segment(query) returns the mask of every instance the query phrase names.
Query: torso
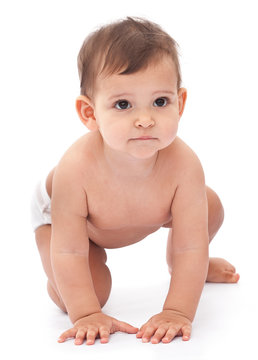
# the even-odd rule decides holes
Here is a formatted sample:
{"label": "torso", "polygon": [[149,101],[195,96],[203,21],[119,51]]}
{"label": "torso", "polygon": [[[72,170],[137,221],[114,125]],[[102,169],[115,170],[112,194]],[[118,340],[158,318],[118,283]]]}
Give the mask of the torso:
{"label": "torso", "polygon": [[[169,149],[160,150],[157,176],[155,176],[139,182],[135,181],[132,183],[121,183],[116,177],[109,173],[105,172],[100,163],[96,162],[96,157],[85,154],[83,165],[85,169],[85,183],[84,185],[87,196],[88,217],[86,218],[89,238],[98,245],[105,248],[117,248],[129,245],[138,242],[161,227],[171,227],[172,222],[171,209],[171,205],[177,184],[171,173],[171,163],[173,163],[173,159],[166,161]],[[82,153],[87,142],[86,148],[90,148],[92,154],[99,149],[94,149],[97,145],[95,141],[94,133],[88,133],[74,144],[69,151],[78,151]],[[55,170],[54,168],[48,175],[46,183],[48,193],[51,198],[52,191],[52,181]],[[176,139],[179,143],[181,139]]]}

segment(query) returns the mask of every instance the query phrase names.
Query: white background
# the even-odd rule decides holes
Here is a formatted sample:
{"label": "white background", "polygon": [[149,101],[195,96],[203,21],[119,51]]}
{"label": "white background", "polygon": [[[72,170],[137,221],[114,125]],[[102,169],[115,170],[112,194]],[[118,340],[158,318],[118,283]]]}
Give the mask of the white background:
{"label": "white background", "polygon": [[[111,359],[130,358],[167,359],[214,359],[241,358],[248,352],[254,359],[257,354],[256,338],[257,334],[257,265],[257,179],[257,85],[258,81],[257,22],[256,1],[208,1],[151,1],[81,1],[36,1],[2,1],[0,3],[0,102],[1,195],[0,199],[1,239],[1,352],[8,359],[33,355],[39,360],[52,356],[57,359]],[[74,346],[72,340],[60,345],[55,340],[70,324],[68,317],[60,312],[49,299],[46,292],[46,282],[30,225],[29,203],[34,184],[54,166],[68,146],[84,133],[85,129],[77,117],[74,106],[79,90],[76,60],[79,49],[86,35],[100,25],[129,15],[145,17],[160,24],[180,45],[183,84],[188,90],[188,101],[180,125],[179,136],[193,148],[201,160],[205,170],[207,183],[219,193],[225,208],[225,223],[210,247],[211,256],[222,256],[234,264],[241,276],[239,285],[206,284],[193,326],[192,340],[186,343],[179,338],[168,345],[143,344],[132,335],[113,334],[108,345],[101,345],[98,340],[95,346]],[[169,282],[165,259],[167,229],[162,229],[141,242],[130,247],[108,251],[108,262],[113,278],[113,290],[104,312],[140,327],[148,318],[161,310]]]}

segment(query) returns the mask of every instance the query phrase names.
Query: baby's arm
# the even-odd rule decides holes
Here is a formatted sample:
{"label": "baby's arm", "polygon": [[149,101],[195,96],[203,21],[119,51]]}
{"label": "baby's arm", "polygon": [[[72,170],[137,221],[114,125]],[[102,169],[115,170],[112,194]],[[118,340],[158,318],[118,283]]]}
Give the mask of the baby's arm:
{"label": "baby's arm", "polygon": [[194,157],[193,162],[189,167],[178,187],[172,205],[172,215],[173,223],[171,252],[172,262],[172,277],[169,292],[164,305],[164,309],[173,309],[182,313],[192,321],[194,317],[204,284],[207,276],[209,257],[208,213],[205,181],[203,171],[198,159]]}
{"label": "baby's arm", "polygon": [[209,243],[208,232],[208,217],[206,191],[204,176],[203,171],[198,159],[192,154],[192,162],[185,167],[183,175],[180,180],[173,200],[172,209],[172,239],[171,253],[172,265],[172,276],[169,291],[161,313],[151,318],[140,330],[137,336],[149,340],[153,334],[152,343],[158,342],[162,339],[163,342],[169,342],[177,335],[183,335],[183,340],[188,340],[191,333],[191,322],[193,321],[197,307],[206,278],[207,274],[209,257],[208,256],[208,247]]}
{"label": "baby's arm", "polygon": [[88,213],[86,195],[81,182],[80,176],[75,169],[69,171],[67,162],[60,164],[56,169],[53,180],[52,201],[51,205],[52,225],[51,250],[51,260],[56,282],[71,321],[74,322],[84,316],[101,311],[101,308],[94,290],[88,261],[89,247],[89,241],[87,232],[86,221]]}
{"label": "baby's arm", "polygon": [[87,232],[87,224],[86,220],[88,213],[86,195],[82,185],[83,181],[80,170],[70,166],[64,160],[56,169],[53,181],[52,202],[51,210],[52,214],[51,260],[54,274],[57,286],[67,310],[69,316],[74,326],[65,332],[60,336],[59,341],[62,342],[70,337],[75,337],[75,344],[81,344],[86,337],[88,344],[93,344],[98,333],[102,342],[107,342],[110,333],[117,331],[122,331],[134,333],[138,330],[125,323],[119,321],[106,315],[101,312],[101,307],[95,292],[90,270],[88,258],[89,252],[89,240]]}

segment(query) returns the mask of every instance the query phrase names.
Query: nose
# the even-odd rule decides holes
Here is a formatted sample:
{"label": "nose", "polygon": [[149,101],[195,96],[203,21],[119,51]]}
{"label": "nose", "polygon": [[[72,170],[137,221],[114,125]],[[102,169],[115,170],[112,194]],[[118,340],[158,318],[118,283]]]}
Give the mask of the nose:
{"label": "nose", "polygon": [[155,125],[155,121],[154,120],[150,115],[149,113],[142,113],[138,115],[136,120],[135,121],[135,126],[139,128],[146,128],[153,127]]}

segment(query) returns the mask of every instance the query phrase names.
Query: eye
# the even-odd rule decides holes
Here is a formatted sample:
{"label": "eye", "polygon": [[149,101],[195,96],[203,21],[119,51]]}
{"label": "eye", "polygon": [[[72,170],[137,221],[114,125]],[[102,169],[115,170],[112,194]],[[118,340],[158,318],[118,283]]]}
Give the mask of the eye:
{"label": "eye", "polygon": [[154,106],[158,107],[162,107],[166,106],[168,102],[167,98],[163,97],[159,97],[161,98],[157,98],[154,102],[154,104],[153,102]]}
{"label": "eye", "polygon": [[120,100],[115,103],[115,108],[119,110],[123,110],[128,109],[131,107],[130,103],[126,100]]}

